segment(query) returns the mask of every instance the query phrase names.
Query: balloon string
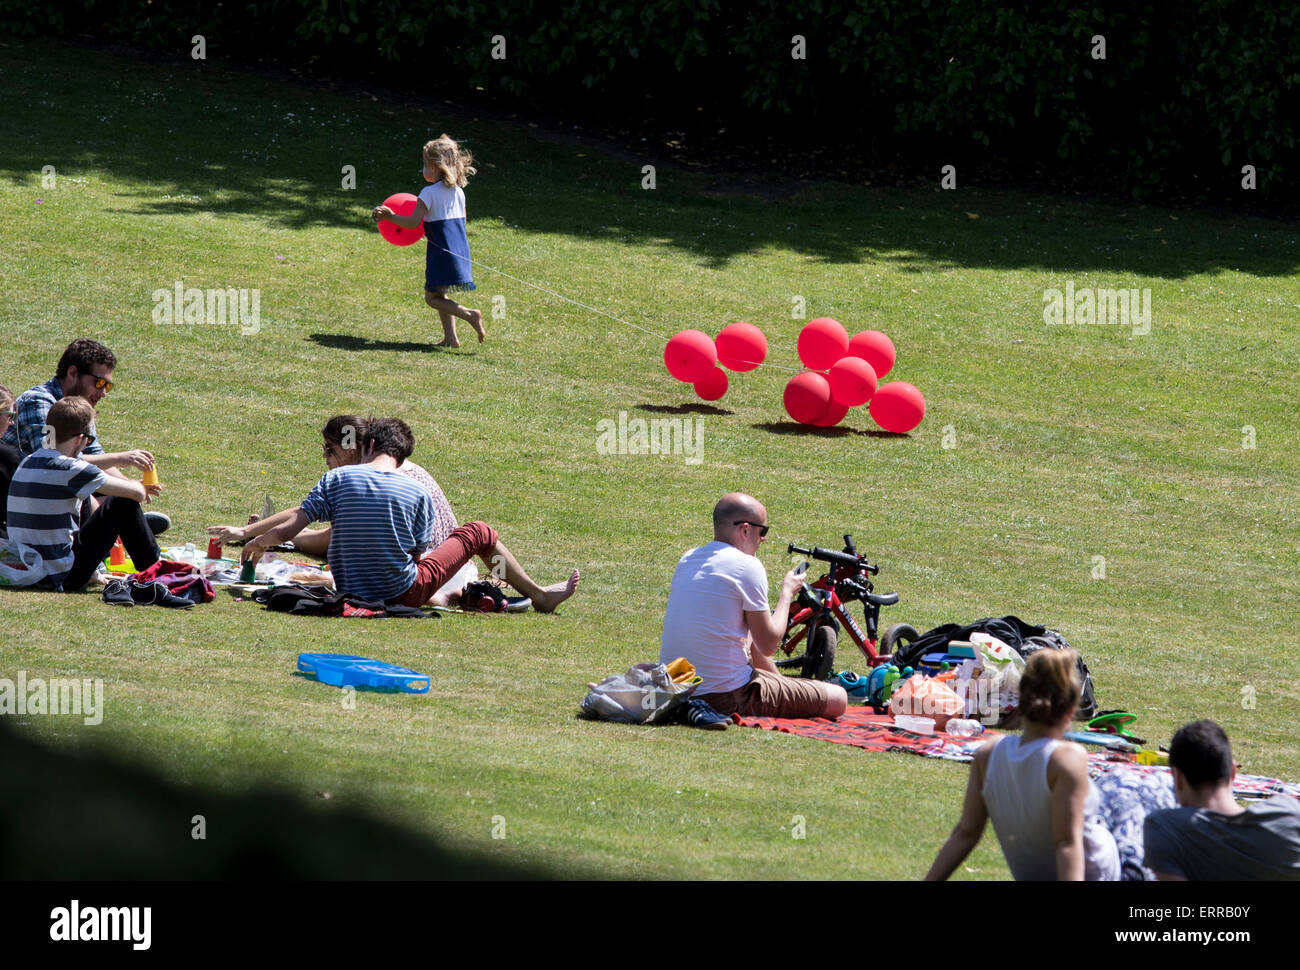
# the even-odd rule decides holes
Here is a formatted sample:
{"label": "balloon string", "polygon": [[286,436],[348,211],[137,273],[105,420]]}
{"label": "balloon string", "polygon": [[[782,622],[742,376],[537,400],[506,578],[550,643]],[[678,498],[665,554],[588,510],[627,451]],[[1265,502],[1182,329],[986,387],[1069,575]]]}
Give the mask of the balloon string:
{"label": "balloon string", "polygon": [[[656,337],[666,344],[669,338],[591,306],[544,287],[516,277],[474,259],[452,251],[430,241],[430,244],[456,258],[464,260],[474,265],[555,297]],[[782,370],[797,372],[803,369],[755,361],[742,360],[737,358],[738,363],[748,363],[757,366],[767,366]]]}

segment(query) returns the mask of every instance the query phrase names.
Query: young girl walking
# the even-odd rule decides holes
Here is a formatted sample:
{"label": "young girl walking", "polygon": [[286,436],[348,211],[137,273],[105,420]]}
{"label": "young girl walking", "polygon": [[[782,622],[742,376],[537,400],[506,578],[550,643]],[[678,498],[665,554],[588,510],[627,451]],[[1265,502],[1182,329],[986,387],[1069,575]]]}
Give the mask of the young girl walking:
{"label": "young girl walking", "polygon": [[405,228],[416,228],[423,221],[426,239],[425,302],[439,314],[444,330],[444,338],[437,346],[460,347],[454,318],[465,319],[475,331],[480,343],[486,338],[481,311],[465,307],[447,296],[448,290],[475,290],[466,231],[467,215],[463,188],[475,171],[472,155],[445,134],[423,146],[422,157],[424,178],[431,184],[421,191],[414,211],[408,216],[401,216],[385,205],[375,206],[371,216],[377,221],[385,219]]}

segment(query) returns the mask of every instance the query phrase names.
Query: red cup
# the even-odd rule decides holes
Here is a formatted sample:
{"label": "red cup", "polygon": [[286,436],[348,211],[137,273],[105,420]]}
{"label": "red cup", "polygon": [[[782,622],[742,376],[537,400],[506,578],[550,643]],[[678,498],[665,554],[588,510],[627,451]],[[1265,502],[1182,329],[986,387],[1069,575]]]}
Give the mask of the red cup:
{"label": "red cup", "polygon": [[222,558],[222,542],[215,536],[210,538],[207,553],[207,557],[211,559],[218,559]]}

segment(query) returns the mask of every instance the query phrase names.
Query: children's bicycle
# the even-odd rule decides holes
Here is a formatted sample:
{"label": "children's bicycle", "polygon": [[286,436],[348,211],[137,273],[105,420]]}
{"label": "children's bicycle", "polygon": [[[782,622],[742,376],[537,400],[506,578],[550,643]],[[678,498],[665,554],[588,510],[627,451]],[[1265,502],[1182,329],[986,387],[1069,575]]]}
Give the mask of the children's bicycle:
{"label": "children's bicycle", "polygon": [[[843,552],[817,547],[809,549],[790,544],[787,552],[806,555],[829,564],[829,571],[811,585],[804,582],[792,611],[781,646],[788,658],[775,661],[779,669],[798,669],[800,677],[825,680],[832,676],[839,630],[843,625],[872,668],[890,662],[895,649],[916,640],[920,634],[911,626],[903,623],[892,624],[877,642],[877,631],[880,607],[895,605],[900,600],[897,593],[876,594],[870,577],[879,573],[879,566],[870,564],[865,556],[857,553],[850,534],[845,534]],[[862,602],[866,629],[865,634],[849,614],[847,605],[855,601]],[[805,645],[803,654],[792,656],[801,643]],[[808,563],[804,561],[799,571],[806,570]]]}

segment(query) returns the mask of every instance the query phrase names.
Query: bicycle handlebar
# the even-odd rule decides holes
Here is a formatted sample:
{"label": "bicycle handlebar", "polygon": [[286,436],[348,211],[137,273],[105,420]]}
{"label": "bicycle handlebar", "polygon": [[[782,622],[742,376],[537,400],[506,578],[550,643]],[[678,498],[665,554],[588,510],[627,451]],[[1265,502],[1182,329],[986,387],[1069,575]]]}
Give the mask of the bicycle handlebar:
{"label": "bicycle handlebar", "polygon": [[816,547],[810,549],[799,547],[793,544],[788,545],[788,554],[800,553],[822,561],[839,565],[856,570],[865,570],[872,575],[878,573],[880,567],[870,565],[867,561],[865,556]]}

